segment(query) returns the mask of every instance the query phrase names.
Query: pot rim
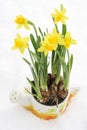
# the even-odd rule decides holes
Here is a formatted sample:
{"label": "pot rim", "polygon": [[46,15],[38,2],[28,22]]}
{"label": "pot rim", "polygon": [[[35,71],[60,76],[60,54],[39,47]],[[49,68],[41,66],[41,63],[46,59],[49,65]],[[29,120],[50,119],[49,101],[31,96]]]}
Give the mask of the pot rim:
{"label": "pot rim", "polygon": [[[57,107],[57,105],[51,105],[53,106],[42,104],[38,101],[32,96],[32,98],[34,101],[35,102],[40,105],[44,107],[51,107],[49,108]],[[66,97],[62,102],[58,104],[58,107],[62,105],[63,103],[67,101],[70,95],[70,89],[68,89],[68,93]]]}

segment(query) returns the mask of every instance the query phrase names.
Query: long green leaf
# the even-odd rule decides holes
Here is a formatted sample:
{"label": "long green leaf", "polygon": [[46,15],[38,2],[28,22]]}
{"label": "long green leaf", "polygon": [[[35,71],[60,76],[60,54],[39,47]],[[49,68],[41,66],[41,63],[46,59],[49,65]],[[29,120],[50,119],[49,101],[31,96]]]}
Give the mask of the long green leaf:
{"label": "long green leaf", "polygon": [[37,42],[36,40],[37,44],[36,43],[37,50],[40,46],[41,39],[40,36],[37,36]]}
{"label": "long green leaf", "polygon": [[40,33],[42,37],[42,39],[44,39],[44,35],[40,27],[38,27]]}
{"label": "long green leaf", "polygon": [[62,24],[62,35],[65,35],[66,33],[66,24]]}
{"label": "long green leaf", "polygon": [[23,60],[30,66],[30,62],[25,58],[23,56]]}
{"label": "long green leaf", "polygon": [[73,62],[73,56],[72,54],[67,64],[67,68],[68,68],[70,74],[72,68]]}
{"label": "long green leaf", "polygon": [[32,81],[27,77],[26,78],[27,80],[36,93],[37,93],[37,90]]}
{"label": "long green leaf", "polygon": [[36,76],[37,77],[38,77],[37,70],[35,64],[35,58],[34,60],[35,56],[34,58],[34,53],[31,53],[33,52],[28,49],[29,54],[32,62],[32,67],[34,72]]}
{"label": "long green leaf", "polygon": [[37,53],[37,47],[35,39],[33,35],[31,34],[30,33],[30,38],[34,49]]}

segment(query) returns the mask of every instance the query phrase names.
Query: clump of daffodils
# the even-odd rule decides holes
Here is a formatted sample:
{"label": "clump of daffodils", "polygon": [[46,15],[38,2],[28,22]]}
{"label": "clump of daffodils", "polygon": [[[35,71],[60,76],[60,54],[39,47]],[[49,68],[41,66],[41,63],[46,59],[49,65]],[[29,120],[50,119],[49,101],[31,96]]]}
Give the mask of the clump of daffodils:
{"label": "clump of daffodils", "polygon": [[[34,82],[29,78],[27,76],[27,79],[31,86],[34,90],[36,93],[36,95],[35,95],[38,99],[39,101],[42,98],[40,90],[42,89],[43,90],[48,91],[47,80],[49,64],[51,64],[51,70],[50,70],[52,75],[55,76],[55,84],[58,84],[59,81],[61,76],[62,76],[64,83],[64,89],[66,90],[68,89],[68,85],[73,62],[73,56],[74,55],[70,54],[69,49],[72,44],[76,44],[76,40],[72,38],[71,32],[67,31],[66,21],[68,18],[66,15],[66,9],[61,4],[60,9],[61,10],[55,9],[55,11],[52,15],[52,19],[54,24],[54,29],[53,27],[52,32],[46,31],[43,32],[40,27],[36,28],[35,24],[31,21],[24,17],[25,16],[20,15],[16,17],[15,22],[17,24],[17,28],[25,27],[25,29],[30,29],[30,26],[32,26],[35,32],[34,34],[30,34],[30,36],[28,37],[22,37],[19,33],[14,40],[14,44],[12,48],[13,50],[17,49],[23,54],[26,48],[28,51],[29,55],[31,59],[31,61],[27,60],[29,59],[23,58],[23,59],[29,66],[31,70]],[[60,21],[62,28],[62,33],[58,28],[58,24]],[[31,50],[31,48],[29,48],[29,44],[31,44],[33,45],[34,51]],[[29,42],[31,43],[28,44],[28,41]],[[49,54],[50,52],[50,56]],[[67,57],[67,61],[66,59]]]}

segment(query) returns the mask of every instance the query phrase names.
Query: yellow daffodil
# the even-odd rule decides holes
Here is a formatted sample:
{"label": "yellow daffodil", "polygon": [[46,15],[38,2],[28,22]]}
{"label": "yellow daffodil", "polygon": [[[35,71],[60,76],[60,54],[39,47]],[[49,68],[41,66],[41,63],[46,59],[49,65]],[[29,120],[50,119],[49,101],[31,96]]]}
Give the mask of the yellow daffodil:
{"label": "yellow daffodil", "polygon": [[76,44],[76,40],[71,37],[71,33],[69,32],[68,31],[65,35],[64,42],[64,46],[67,48],[71,47],[70,46],[70,44]]}
{"label": "yellow daffodil", "polygon": [[52,46],[50,45],[49,44],[47,41],[42,41],[41,44],[41,46],[38,50],[38,52],[44,52],[45,56],[47,56],[48,52],[53,50]]}
{"label": "yellow daffodil", "polygon": [[26,37],[22,38],[18,33],[17,36],[14,40],[14,46],[12,48],[13,50],[18,49],[19,49],[20,53],[22,53],[22,55],[27,47],[28,49],[28,44],[27,44],[29,40],[29,37]]}
{"label": "yellow daffodil", "polygon": [[52,33],[49,33],[45,36],[44,41],[41,42],[41,47],[37,50],[40,52],[44,52],[46,57],[47,53],[48,55],[48,52],[52,51],[57,49],[58,45],[59,44],[64,45],[64,41],[61,34],[59,33],[57,33],[56,29],[53,29]]}
{"label": "yellow daffodil", "polygon": [[53,14],[52,15],[53,18],[55,23],[62,22],[60,23],[65,24],[65,20],[69,19],[65,16],[66,10],[65,8],[62,8],[60,11],[55,8],[55,13]]}
{"label": "yellow daffodil", "polygon": [[28,21],[24,16],[20,15],[18,17],[17,15],[15,21],[17,25],[17,28],[21,28],[23,26],[27,29],[29,29]]}
{"label": "yellow daffodil", "polygon": [[58,44],[63,45],[64,45],[64,42],[61,34],[56,31],[56,29],[53,29],[52,33],[47,35],[47,39],[50,45],[53,46],[53,50],[56,50],[58,46]]}

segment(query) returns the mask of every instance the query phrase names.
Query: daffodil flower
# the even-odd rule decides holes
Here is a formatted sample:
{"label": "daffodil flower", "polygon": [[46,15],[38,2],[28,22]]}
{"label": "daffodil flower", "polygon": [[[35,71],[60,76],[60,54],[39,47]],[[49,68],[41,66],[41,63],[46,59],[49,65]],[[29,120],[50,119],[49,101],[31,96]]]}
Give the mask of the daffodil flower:
{"label": "daffodil flower", "polygon": [[65,20],[67,20],[69,18],[65,16],[66,10],[67,9],[63,8],[59,11],[59,10],[55,8],[55,13],[52,14],[52,18],[53,17],[55,23],[62,22],[60,23],[65,24]]}
{"label": "daffodil flower", "polygon": [[64,42],[64,46],[67,48],[69,48],[71,44],[76,44],[76,40],[72,38],[70,31],[69,33],[68,31],[65,35]]}
{"label": "daffodil flower", "polygon": [[17,29],[22,27],[23,26],[27,29],[29,29],[28,21],[24,16],[20,15],[18,16],[16,16],[15,22],[17,25]]}
{"label": "daffodil flower", "polygon": [[27,44],[29,40],[29,37],[26,37],[22,38],[18,33],[17,36],[14,40],[14,44],[12,48],[14,50],[18,49],[20,52],[21,53],[23,54],[26,48],[28,48],[28,44]]}
{"label": "daffodil flower", "polygon": [[48,52],[52,51],[57,49],[58,45],[58,44],[63,45],[64,45],[64,41],[61,34],[59,33],[57,33],[56,29],[53,29],[52,33],[49,33],[45,36],[44,41],[41,42],[41,47],[37,50],[40,52],[44,52],[46,57],[47,53],[48,55]]}
{"label": "daffodil flower", "polygon": [[47,41],[42,41],[41,44],[41,46],[38,50],[38,52],[44,52],[45,56],[47,56],[48,52],[53,50],[52,46],[50,45],[49,44]]}

